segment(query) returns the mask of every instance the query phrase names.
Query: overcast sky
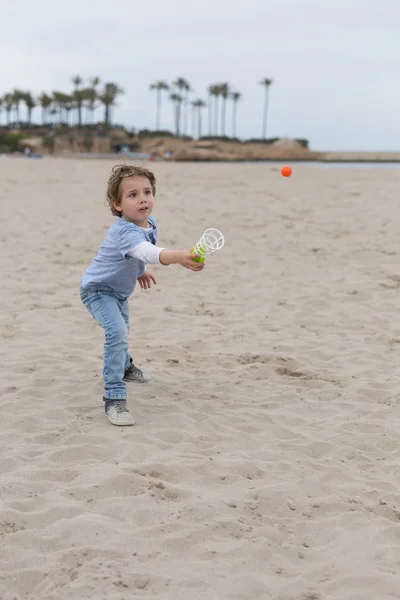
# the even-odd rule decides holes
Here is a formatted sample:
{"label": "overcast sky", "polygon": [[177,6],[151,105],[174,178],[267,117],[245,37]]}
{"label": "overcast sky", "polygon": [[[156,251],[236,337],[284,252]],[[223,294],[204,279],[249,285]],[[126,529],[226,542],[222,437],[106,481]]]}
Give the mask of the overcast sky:
{"label": "overcast sky", "polygon": [[[62,3],[52,0],[21,0],[13,4],[2,0],[0,11],[0,95],[14,88],[28,89],[36,93],[57,90],[68,92],[72,89],[71,76],[78,74],[85,78],[97,75],[104,81],[115,81],[126,90],[115,110],[115,119],[131,128],[155,127],[155,94],[149,91],[149,85],[160,78],[170,82],[180,76],[187,78],[194,89],[194,96],[207,99],[206,90],[210,83],[226,81],[243,94],[238,110],[238,136],[257,137],[261,136],[263,89],[258,83],[264,76],[272,79],[267,137],[283,136],[308,138],[314,150],[400,150],[400,0],[204,0],[197,2],[186,0],[71,0]],[[172,106],[168,100],[163,106],[162,127],[173,129]],[[227,121],[229,134],[231,120],[229,111]]]}

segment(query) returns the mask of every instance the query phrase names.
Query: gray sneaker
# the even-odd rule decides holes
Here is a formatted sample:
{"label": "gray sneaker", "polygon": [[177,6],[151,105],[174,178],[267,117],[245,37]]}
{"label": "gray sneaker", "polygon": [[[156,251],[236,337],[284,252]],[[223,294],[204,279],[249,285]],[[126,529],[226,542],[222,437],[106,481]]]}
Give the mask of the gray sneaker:
{"label": "gray sneaker", "polygon": [[129,382],[146,383],[152,379],[151,375],[142,371],[138,368],[132,363],[125,372],[123,379],[125,382]]}
{"label": "gray sneaker", "polygon": [[127,426],[134,425],[135,421],[128,409],[126,400],[111,400],[104,398],[105,404],[105,413],[110,422],[114,425],[119,426]]}

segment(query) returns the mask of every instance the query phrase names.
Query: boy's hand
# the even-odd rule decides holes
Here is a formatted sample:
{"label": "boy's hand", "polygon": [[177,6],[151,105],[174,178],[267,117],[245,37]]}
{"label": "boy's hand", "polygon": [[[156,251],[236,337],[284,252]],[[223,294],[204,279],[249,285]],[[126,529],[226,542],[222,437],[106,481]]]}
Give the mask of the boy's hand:
{"label": "boy's hand", "polygon": [[179,251],[180,255],[177,263],[184,267],[194,271],[201,271],[205,267],[204,263],[199,263],[194,260],[202,255],[196,254],[191,254],[191,249]]}
{"label": "boy's hand", "polygon": [[142,290],[143,289],[150,289],[152,281],[155,285],[157,283],[155,277],[151,274],[146,271],[139,277],[137,279]]}

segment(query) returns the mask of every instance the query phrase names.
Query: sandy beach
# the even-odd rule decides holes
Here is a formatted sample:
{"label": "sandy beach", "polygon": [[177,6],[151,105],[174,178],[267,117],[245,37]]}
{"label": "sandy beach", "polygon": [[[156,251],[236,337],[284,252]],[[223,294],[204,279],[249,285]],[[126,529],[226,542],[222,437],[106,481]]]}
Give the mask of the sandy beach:
{"label": "sandy beach", "polygon": [[138,288],[131,300],[131,351],[137,365],[154,374],[151,384],[129,386],[129,405],[137,426],[125,429],[111,426],[102,412],[102,367],[103,333],[79,301],[79,281],[114,219],[105,203],[105,183],[114,161],[1,159],[0,265],[2,285],[0,322],[1,402],[0,523],[0,600],[127,600],[133,598],[172,600],[377,600],[400,599],[400,395],[400,254],[398,197],[400,170],[335,168],[295,165],[291,179],[282,178],[276,166],[259,164],[152,164],[159,182],[155,208],[161,247],[190,248],[207,227],[217,227],[225,234],[226,246],[208,260],[207,268],[199,275],[177,266],[151,268],[159,284],[147,292]]}

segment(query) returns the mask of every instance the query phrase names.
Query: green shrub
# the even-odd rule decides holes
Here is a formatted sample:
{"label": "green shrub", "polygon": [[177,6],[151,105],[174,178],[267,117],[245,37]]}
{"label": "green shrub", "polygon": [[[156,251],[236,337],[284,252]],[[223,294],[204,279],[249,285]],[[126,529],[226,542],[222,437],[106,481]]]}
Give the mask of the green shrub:
{"label": "green shrub", "polygon": [[4,133],[6,134],[0,134],[0,152],[15,152],[21,148],[21,142],[24,137],[22,134]]}
{"label": "green shrub", "polygon": [[138,133],[138,137],[140,138],[155,137],[174,137],[174,135],[172,132],[165,130],[156,131],[145,129],[144,130],[140,130]]}
{"label": "green shrub", "polygon": [[309,140],[305,139],[297,139],[296,137],[295,141],[302,145],[304,148],[308,149],[309,147]]}
{"label": "green shrub", "polygon": [[200,138],[198,138],[202,141],[217,141],[236,142],[240,142],[241,144],[241,140],[238,138],[226,136],[215,136],[205,135]]}

